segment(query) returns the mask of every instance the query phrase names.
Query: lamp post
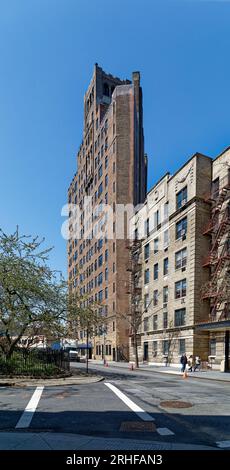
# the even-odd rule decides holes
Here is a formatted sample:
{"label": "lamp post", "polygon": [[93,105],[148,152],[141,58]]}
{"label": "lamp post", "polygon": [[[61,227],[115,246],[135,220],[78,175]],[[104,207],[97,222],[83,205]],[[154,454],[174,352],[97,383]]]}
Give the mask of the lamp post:
{"label": "lamp post", "polygon": [[89,354],[89,332],[88,323],[87,325],[87,329],[86,331],[87,335],[86,339],[87,343],[86,356],[86,372],[88,375],[88,370]]}
{"label": "lamp post", "polygon": [[104,365],[106,364],[105,353],[105,338],[106,332],[106,328],[103,324],[103,352],[102,357]]}

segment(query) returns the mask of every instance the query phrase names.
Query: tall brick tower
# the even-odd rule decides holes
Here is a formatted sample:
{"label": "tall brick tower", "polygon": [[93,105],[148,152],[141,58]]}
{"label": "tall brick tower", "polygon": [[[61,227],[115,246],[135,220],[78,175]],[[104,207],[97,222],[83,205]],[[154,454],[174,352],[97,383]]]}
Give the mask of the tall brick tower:
{"label": "tall brick tower", "polygon": [[[70,236],[68,244],[69,287],[73,290],[79,290],[80,294],[86,295],[86,302],[97,302],[99,314],[105,318],[105,327],[99,329],[90,341],[90,357],[97,359],[119,360],[128,359],[128,324],[125,318],[129,311],[129,297],[126,292],[128,255],[125,238],[117,237],[117,215],[116,208],[118,204],[138,204],[144,202],[146,195],[147,171],[147,158],[144,153],[142,94],[139,71],[132,74],[132,81],[120,79],[104,72],[96,63],[93,76],[84,98],[84,122],[83,139],[77,157],[77,169],[68,191],[68,202],[80,206],[80,217],[78,237],[74,232],[70,217]],[[110,220],[112,216],[112,236],[108,234],[105,222],[105,216],[102,208],[104,204],[111,207]],[[86,344],[86,331],[79,331],[78,345],[83,355]],[[86,233],[89,222],[92,236],[88,237]],[[91,203],[86,204],[90,197]]]}

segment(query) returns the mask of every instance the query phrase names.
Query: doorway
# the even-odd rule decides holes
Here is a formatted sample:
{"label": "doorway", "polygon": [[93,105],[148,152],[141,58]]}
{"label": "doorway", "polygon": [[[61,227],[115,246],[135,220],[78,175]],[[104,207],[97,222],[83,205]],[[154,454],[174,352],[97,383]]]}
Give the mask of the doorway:
{"label": "doorway", "polygon": [[148,361],[148,342],[144,342],[144,345],[143,358],[144,361]]}

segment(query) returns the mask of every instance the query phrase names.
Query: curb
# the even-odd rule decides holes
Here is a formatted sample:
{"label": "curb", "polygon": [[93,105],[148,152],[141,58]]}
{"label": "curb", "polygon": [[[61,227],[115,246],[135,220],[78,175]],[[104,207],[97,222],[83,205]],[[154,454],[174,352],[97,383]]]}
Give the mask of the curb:
{"label": "curb", "polygon": [[[204,377],[200,376],[188,375],[187,378],[199,379],[204,380],[215,381],[227,383],[230,383],[230,380],[216,378]],[[145,371],[148,372],[159,373],[169,375],[173,375],[179,377],[180,375],[182,379],[183,377],[183,375],[181,375],[175,372],[168,372],[152,370],[153,371]]]}
{"label": "curb", "polygon": [[40,386],[52,386],[81,385],[95,383],[99,382],[104,380],[104,377],[100,376],[99,377],[95,377],[89,378],[86,377],[82,378],[78,378],[72,377],[74,378],[60,379],[32,379],[28,380],[24,379],[14,380],[6,382],[1,382],[0,380],[0,387],[6,387],[4,386],[13,387],[17,387]]}

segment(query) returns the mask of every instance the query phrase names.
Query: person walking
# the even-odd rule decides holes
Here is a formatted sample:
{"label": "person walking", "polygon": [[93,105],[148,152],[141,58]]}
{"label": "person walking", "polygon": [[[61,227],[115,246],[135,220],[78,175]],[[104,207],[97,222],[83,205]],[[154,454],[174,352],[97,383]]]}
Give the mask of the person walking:
{"label": "person walking", "polygon": [[200,370],[201,362],[201,360],[199,356],[196,356],[195,361],[195,365],[193,371],[195,372],[197,369]]}
{"label": "person walking", "polygon": [[193,365],[194,365],[193,357],[194,356],[190,355],[188,361],[188,371],[191,372],[192,372]]}
{"label": "person walking", "polygon": [[184,354],[186,353],[182,354],[180,361],[181,365],[181,372],[183,372],[184,373],[186,368],[187,362],[188,362],[186,354]]}

